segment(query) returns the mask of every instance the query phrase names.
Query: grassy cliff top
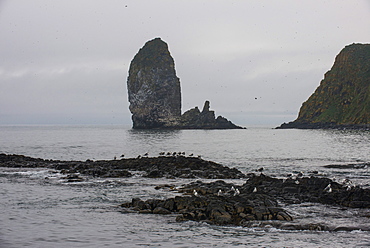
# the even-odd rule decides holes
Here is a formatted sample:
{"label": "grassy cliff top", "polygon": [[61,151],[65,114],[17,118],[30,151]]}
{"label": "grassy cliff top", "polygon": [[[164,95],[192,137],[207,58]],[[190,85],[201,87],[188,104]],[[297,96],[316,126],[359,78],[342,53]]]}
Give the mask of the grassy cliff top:
{"label": "grassy cliff top", "polygon": [[333,123],[337,125],[355,125],[370,124],[370,44],[352,44],[345,47],[336,57],[333,67],[326,73],[324,78],[317,89],[301,107],[298,118],[293,122],[304,123]]}

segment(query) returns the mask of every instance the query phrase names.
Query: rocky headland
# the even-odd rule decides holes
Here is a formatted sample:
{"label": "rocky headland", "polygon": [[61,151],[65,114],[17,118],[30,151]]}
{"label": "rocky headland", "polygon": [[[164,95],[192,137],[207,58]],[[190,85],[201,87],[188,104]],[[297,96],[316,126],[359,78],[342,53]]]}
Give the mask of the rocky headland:
{"label": "rocky headland", "polygon": [[334,64],[330,70],[325,75],[319,86],[306,102],[302,103],[297,120],[291,122],[282,124],[279,128],[323,129],[363,129],[370,130],[370,44],[352,44],[347,46],[336,56]]}
{"label": "rocky headland", "polygon": [[130,104],[129,108],[132,114],[133,128],[136,129],[231,129],[238,129],[243,128],[234,124],[222,116],[215,117],[214,111],[210,110],[210,102],[206,100],[202,112],[196,107],[187,111],[181,115],[181,88],[180,81],[176,74],[174,61],[168,49],[168,45],[158,37],[147,42],[134,57],[130,64],[128,80],[127,81],[128,97]]}

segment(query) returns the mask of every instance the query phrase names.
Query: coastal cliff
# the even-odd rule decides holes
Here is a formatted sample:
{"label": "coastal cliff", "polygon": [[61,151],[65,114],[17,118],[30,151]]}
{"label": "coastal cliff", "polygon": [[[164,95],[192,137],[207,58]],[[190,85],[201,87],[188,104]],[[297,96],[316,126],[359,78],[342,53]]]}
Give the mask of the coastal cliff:
{"label": "coastal cliff", "polygon": [[320,128],[361,128],[370,129],[370,44],[352,44],[347,46],[336,56],[334,64],[330,70],[325,75],[319,86],[306,102],[303,103],[300,109],[298,118],[292,122],[282,124],[279,128],[305,128],[309,129]]}
{"label": "coastal cliff", "polygon": [[210,110],[210,102],[206,100],[202,112],[196,107],[187,111],[181,116],[181,88],[180,81],[176,74],[174,61],[168,49],[168,45],[159,38],[155,38],[144,45],[134,57],[130,65],[128,78],[127,82],[128,96],[130,104],[129,108],[132,114],[133,128],[136,129],[215,129],[240,129],[241,127],[237,126],[222,116],[215,117],[214,111]]}

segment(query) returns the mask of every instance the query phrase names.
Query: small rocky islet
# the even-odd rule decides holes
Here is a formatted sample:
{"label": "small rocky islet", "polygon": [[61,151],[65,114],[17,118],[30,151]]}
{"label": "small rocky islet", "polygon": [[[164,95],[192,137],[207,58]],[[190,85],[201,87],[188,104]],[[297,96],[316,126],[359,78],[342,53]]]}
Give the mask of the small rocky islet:
{"label": "small rocky islet", "polygon": [[222,116],[216,117],[214,111],[210,109],[210,101],[206,100],[201,112],[197,106],[181,114],[181,85],[176,73],[174,60],[169,51],[167,43],[159,38],[156,38],[145,43],[132,60],[130,64],[127,82],[128,98],[130,104],[129,109],[132,114],[133,129],[243,129]]}
{"label": "small rocky islet", "polygon": [[[193,178],[197,180],[179,187],[170,184],[158,185],[154,189],[161,190],[170,190],[181,195],[164,199],[152,199],[142,200],[134,197],[130,202],[121,203],[118,210],[125,213],[134,212],[145,214],[176,214],[176,221],[199,221],[217,225],[251,226],[256,221],[265,221],[276,227],[283,229],[303,229],[330,230],[326,226],[309,226],[305,227],[292,223],[293,217],[283,207],[289,204],[298,204],[307,202],[324,204],[346,208],[370,208],[370,189],[353,186],[347,181],[339,183],[327,178],[318,176],[314,172],[307,177],[301,174],[291,175],[284,179],[271,177],[263,174],[262,171],[245,174],[235,168],[230,168],[214,162],[195,157],[186,156],[181,153],[175,154],[169,153],[156,157],[144,157],[94,161],[90,160],[82,161],[70,161],[48,160],[20,155],[14,155],[0,154],[0,167],[27,168],[33,168],[42,167],[59,170],[66,175],[65,180],[72,182],[78,182],[90,177],[131,177],[135,171],[142,171],[142,177],[159,178]],[[246,181],[241,185],[226,182],[221,179],[240,179]],[[201,179],[214,179],[203,183]],[[363,216],[368,219],[370,216]]]}
{"label": "small rocky islet", "polygon": [[169,152],[169,154],[163,155],[156,157],[150,157],[147,155],[140,155],[136,158],[125,158],[109,160],[103,160],[69,161],[51,160],[31,157],[20,155],[14,155],[0,154],[0,167],[11,167],[15,168],[28,167],[33,168],[42,167],[59,170],[64,174],[68,175],[71,179],[79,174],[89,176],[107,178],[117,178],[132,177],[134,172],[141,172],[142,177],[155,178],[193,178],[216,179],[238,179],[246,177],[242,172],[235,168],[230,168],[214,162],[204,160],[197,156],[186,156],[181,152]]}

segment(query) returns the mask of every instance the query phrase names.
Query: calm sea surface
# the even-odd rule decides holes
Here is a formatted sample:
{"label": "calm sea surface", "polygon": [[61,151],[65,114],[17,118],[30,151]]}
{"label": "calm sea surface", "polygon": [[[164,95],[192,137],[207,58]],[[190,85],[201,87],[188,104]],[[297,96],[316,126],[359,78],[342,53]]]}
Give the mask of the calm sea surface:
{"label": "calm sea surface", "polygon": [[[0,168],[0,247],[175,247],[363,247],[370,246],[370,232],[362,230],[370,225],[370,210],[348,209],[309,203],[283,207],[295,218],[294,222],[340,227],[351,227],[353,231],[330,232],[322,231],[291,231],[281,230],[256,222],[254,227],[214,226],[203,223],[191,222],[177,223],[173,215],[164,216],[129,213],[122,213],[118,205],[136,196],[143,199],[173,197],[176,193],[154,189],[155,185],[168,183],[181,185],[193,181],[188,179],[149,179],[138,176],[127,179],[106,179],[92,178],[80,183],[67,183],[59,172],[46,169],[10,168]],[[336,164],[362,164],[370,161],[370,131],[310,130],[276,130],[269,128],[250,128],[246,130],[176,130],[166,131],[134,130],[124,126],[0,126],[0,153],[18,154],[49,159],[71,160],[102,159],[112,159],[123,154],[127,157],[136,157],[148,152],[150,156],[158,156],[159,152],[184,152],[202,156],[202,158],[240,169],[244,173],[252,172],[263,166],[265,174],[283,178],[290,173],[317,171],[319,175],[334,178],[339,181],[346,178],[363,187],[370,187],[370,169],[362,166],[351,169],[330,169],[322,166]],[[243,180],[231,180],[235,183],[243,185]]]}

